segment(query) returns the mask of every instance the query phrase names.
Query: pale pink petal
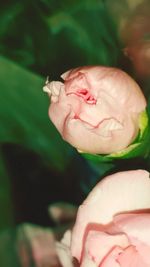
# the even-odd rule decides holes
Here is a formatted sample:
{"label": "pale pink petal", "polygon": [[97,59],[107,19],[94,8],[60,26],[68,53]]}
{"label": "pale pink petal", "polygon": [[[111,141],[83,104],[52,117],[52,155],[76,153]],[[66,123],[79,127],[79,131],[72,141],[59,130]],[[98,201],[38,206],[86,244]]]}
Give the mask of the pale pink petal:
{"label": "pale pink petal", "polygon": [[136,239],[140,240],[140,242],[144,243],[149,246],[150,246],[150,212],[148,213],[140,213],[140,211],[139,210],[139,214],[121,214],[114,217],[114,222],[120,230],[127,234],[132,241],[132,238],[136,238]]}
{"label": "pale pink petal", "polygon": [[93,261],[91,257],[88,255],[85,257],[84,258],[80,266],[81,267],[99,267],[99,263],[98,266],[95,261]]}
{"label": "pale pink petal", "polygon": [[84,262],[86,256],[87,258],[89,254],[90,256],[96,264],[96,266],[100,266],[99,265],[105,257],[112,249],[113,247],[118,246],[124,248],[125,248],[128,246],[129,246],[128,238],[123,234],[110,235],[105,232],[90,230],[86,237],[85,242],[83,246],[84,248],[82,257]]}
{"label": "pale pink petal", "polygon": [[100,263],[99,267],[121,267],[117,260],[119,254],[123,252],[123,249],[119,248],[121,247],[115,246],[106,256],[102,262],[103,263]]}
{"label": "pale pink petal", "polygon": [[149,267],[150,265],[150,263],[146,263],[134,246],[129,246],[127,249],[118,256],[118,259],[117,259],[120,265],[120,267]]}
{"label": "pale pink petal", "polygon": [[146,106],[146,101],[138,85],[128,74],[121,70],[120,69],[102,66],[84,66],[86,67],[81,67],[73,69],[64,73],[61,77],[66,80],[74,79],[74,81],[79,74],[79,73],[83,74],[87,77],[86,78],[91,85],[91,89],[97,92],[100,92],[103,88],[103,91],[107,92],[108,95],[112,95],[114,97],[118,99],[118,94],[119,96],[119,103],[124,103],[127,107],[132,109],[133,112],[141,111],[141,107],[143,110]]}
{"label": "pale pink petal", "polygon": [[131,244],[135,246],[139,254],[144,258],[145,262],[150,264],[150,254],[149,256],[150,250],[150,213],[141,213],[139,214],[124,214],[116,216],[115,215],[114,222],[118,228],[118,232],[122,232],[126,234]]}
{"label": "pale pink petal", "polygon": [[[85,122],[79,119],[74,119],[70,120],[69,116],[68,118],[67,127],[63,133],[64,139],[68,141],[71,145],[76,147],[77,149],[87,153],[99,153],[99,149],[101,150],[101,154],[107,154],[115,152],[116,150],[118,151],[125,148],[128,144],[130,139],[134,139],[136,133],[134,127],[133,129],[134,123],[130,120],[126,120],[126,125],[128,125],[129,126],[125,128],[121,128],[124,127],[118,122],[112,118],[105,120],[101,123],[99,127],[95,127],[95,128],[87,122]],[[118,143],[118,139],[122,141]],[[87,137],[83,139],[83,136]],[[75,137],[78,136],[78,139]]]}
{"label": "pale pink petal", "polygon": [[89,84],[87,80],[85,75],[81,72],[77,72],[79,73],[76,73],[76,75],[75,79],[71,80],[73,79],[69,79],[66,83],[65,81],[65,90],[67,94],[67,95],[73,93],[78,93],[81,89],[85,89],[89,90]]}
{"label": "pale pink petal", "polygon": [[54,124],[57,129],[60,133],[61,134],[63,134],[64,128],[64,124],[66,119],[69,115],[71,112],[71,107],[68,102],[68,100],[66,96],[65,91],[62,89],[59,96],[59,101],[56,103],[51,103],[50,107],[49,108],[49,116],[51,120]]}
{"label": "pale pink petal", "polygon": [[70,248],[71,232],[69,229],[68,231],[66,231],[61,242],[56,242],[56,249],[59,260],[62,266],[63,267],[74,267],[73,264],[73,260],[71,254]]}
{"label": "pale pink petal", "polygon": [[149,172],[142,170],[135,170],[133,171],[120,172],[107,177],[97,184],[95,188],[91,192],[87,198],[79,208],[75,225],[73,230],[71,246],[72,254],[75,257],[79,260],[81,255],[83,236],[86,228],[88,224],[92,223],[105,224],[109,223],[113,220],[113,216],[118,213],[120,213],[150,208],[150,187]]}

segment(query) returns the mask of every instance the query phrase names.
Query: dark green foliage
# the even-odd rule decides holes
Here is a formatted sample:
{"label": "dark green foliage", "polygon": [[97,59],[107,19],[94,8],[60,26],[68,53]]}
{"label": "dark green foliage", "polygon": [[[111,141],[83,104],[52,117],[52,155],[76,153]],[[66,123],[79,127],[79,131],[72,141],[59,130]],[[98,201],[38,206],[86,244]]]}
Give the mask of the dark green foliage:
{"label": "dark green foliage", "polygon": [[25,67],[45,75],[49,74],[54,77],[58,75],[65,70],[80,65],[94,64],[117,65],[121,51],[119,43],[112,19],[109,15],[104,3],[100,1],[35,1],[11,1],[1,8],[0,15],[0,34],[1,44],[0,49],[2,54]]}
{"label": "dark green foliage", "polygon": [[[10,181],[9,175],[14,173],[14,169],[19,170],[18,161],[16,156],[16,164],[11,166],[8,171],[8,158],[10,162],[10,148],[14,150],[14,154],[19,156],[15,150],[18,151],[18,146],[25,151],[30,151],[37,154],[43,164],[49,165],[52,170],[58,172],[64,172],[74,154],[74,150],[62,140],[58,133],[48,118],[48,112],[49,98],[41,91],[47,75],[54,79],[58,79],[61,73],[71,68],[82,65],[102,64],[112,66],[118,66],[122,55],[121,48],[113,22],[103,1],[91,1],[87,0],[75,1],[55,1],[51,0],[29,1],[25,0],[21,1],[13,0],[9,0],[0,4],[0,51],[2,56],[0,59],[0,118],[1,124],[0,133],[1,155],[0,199],[5,207],[5,213],[1,225],[3,227],[13,223],[11,190],[13,186],[13,180]],[[28,172],[28,177],[34,176],[35,163],[31,161],[30,165],[25,157],[22,157],[22,161],[26,167]],[[0,214],[4,208],[0,206]],[[23,178],[20,170],[20,180]]]}

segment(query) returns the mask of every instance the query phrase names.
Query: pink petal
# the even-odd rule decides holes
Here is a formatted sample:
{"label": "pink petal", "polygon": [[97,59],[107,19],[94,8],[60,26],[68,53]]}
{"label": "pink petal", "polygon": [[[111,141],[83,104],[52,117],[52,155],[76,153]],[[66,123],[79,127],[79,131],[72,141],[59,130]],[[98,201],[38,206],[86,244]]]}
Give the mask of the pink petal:
{"label": "pink petal", "polygon": [[123,252],[123,249],[119,248],[121,247],[115,246],[107,255],[99,266],[100,267],[121,267],[117,260],[119,254]]}
{"label": "pink petal", "polygon": [[122,214],[115,216],[114,221],[115,225],[116,224],[120,231],[126,233],[129,237],[130,238],[136,238],[147,245],[150,246],[150,213],[141,213],[137,214]]}
{"label": "pink petal", "polygon": [[124,252],[119,255],[118,260],[118,261],[120,265],[120,267],[149,267],[150,265],[150,264],[145,262],[134,246],[131,246],[127,248]]}
{"label": "pink petal", "polygon": [[87,198],[79,208],[75,225],[73,230],[72,237],[71,248],[73,256],[80,260],[84,232],[88,224],[92,223],[105,224],[109,223],[113,220],[113,216],[118,213],[122,213],[124,212],[150,208],[150,187],[149,172],[142,170],[137,170],[133,171],[120,172],[107,177],[97,184],[95,188],[91,192]]}
{"label": "pink petal", "polygon": [[[124,129],[121,124],[117,123],[117,120],[112,119],[112,118],[105,120],[101,123],[99,127],[95,127],[95,129],[93,125],[90,125],[89,121],[83,121],[80,118],[78,119],[67,120],[67,127],[64,132],[64,139],[68,141],[71,145],[75,147],[79,150],[88,153],[94,153],[92,154],[99,153],[101,150],[101,154],[112,153],[116,151],[118,151],[125,148],[134,136],[135,132],[132,121],[126,121],[126,122],[128,126]],[[122,129],[114,129],[116,128],[122,127]],[[83,139],[83,136],[87,137]]]}
{"label": "pink petal", "polygon": [[127,235],[121,234],[111,235],[104,232],[92,230],[87,233],[87,237],[85,237],[85,242],[83,246],[84,247],[83,256],[82,255],[83,261],[84,261],[86,257],[88,257],[89,254],[90,256],[96,264],[98,266],[106,256],[111,251],[113,247],[118,246],[125,248],[130,245],[126,236]]}
{"label": "pink petal", "polygon": [[130,243],[136,247],[136,249],[139,253],[144,259],[147,264],[148,262],[150,267],[150,259],[149,255],[150,251],[150,213],[141,213],[139,214],[126,214],[115,216],[114,221],[114,222],[118,228],[118,232],[121,232],[126,234],[127,235],[130,242]]}
{"label": "pink petal", "polygon": [[109,67],[99,66],[83,66],[85,67],[81,67],[73,69],[61,75],[62,78],[66,81],[68,81],[72,79],[76,80],[76,78],[80,74],[84,74],[86,77],[91,86],[90,87],[93,93],[93,90],[97,92],[98,92],[104,89],[105,92],[110,96],[114,97],[118,99],[118,94],[119,96],[119,102],[124,103],[126,107],[129,107],[126,109],[130,109],[134,112],[138,112],[145,109],[146,105],[146,101],[137,83],[126,73],[119,69]]}

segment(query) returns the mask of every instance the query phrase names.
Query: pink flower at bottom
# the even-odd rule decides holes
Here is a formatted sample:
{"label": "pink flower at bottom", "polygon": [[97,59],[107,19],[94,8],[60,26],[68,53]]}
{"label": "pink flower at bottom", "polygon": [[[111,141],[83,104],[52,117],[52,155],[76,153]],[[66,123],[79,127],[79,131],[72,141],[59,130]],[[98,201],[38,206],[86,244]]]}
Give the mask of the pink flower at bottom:
{"label": "pink flower at bottom", "polygon": [[133,171],[129,171],[117,173],[109,176],[104,179],[96,185],[87,198],[79,208],[75,225],[72,232],[71,243],[71,253],[78,261],[80,267],[150,267],[150,187],[149,172],[142,170],[135,170]]}
{"label": "pink flower at bottom", "polygon": [[107,226],[97,226],[91,225],[91,230],[89,226],[88,233],[84,236],[85,240],[83,243],[83,249],[80,264],[81,267],[85,267],[89,266],[94,267],[141,267],[150,267],[150,255],[149,257],[150,249],[150,214],[127,214],[115,216],[113,222]]}

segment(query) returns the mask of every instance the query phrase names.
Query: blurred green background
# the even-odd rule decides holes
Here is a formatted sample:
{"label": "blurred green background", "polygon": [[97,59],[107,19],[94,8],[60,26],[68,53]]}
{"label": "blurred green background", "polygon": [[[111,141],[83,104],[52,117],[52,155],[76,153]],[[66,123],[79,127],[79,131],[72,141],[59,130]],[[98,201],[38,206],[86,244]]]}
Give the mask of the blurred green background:
{"label": "blurred green background", "polygon": [[[0,132],[1,155],[0,168],[0,213],[2,216],[0,222],[0,227],[8,227],[17,218],[23,219],[19,213],[25,207],[20,203],[23,197],[25,197],[36,204],[34,200],[34,195],[40,183],[45,183],[49,175],[51,180],[56,180],[53,176],[59,176],[58,181],[66,170],[75,154],[72,148],[63,141],[48,118],[48,112],[49,98],[41,91],[48,74],[51,79],[59,79],[60,74],[69,69],[80,65],[99,64],[113,66],[118,66],[122,59],[121,46],[117,36],[117,31],[104,1],[48,1],[44,0],[38,1],[18,1],[12,0],[1,4],[0,13],[0,48],[1,52],[0,63],[0,117],[1,121]],[[30,196],[31,189],[28,187],[32,187],[32,195]],[[49,187],[53,187],[52,181]],[[52,188],[49,188],[51,194]]]}
{"label": "blurred green background", "polygon": [[51,224],[46,213],[47,203],[64,200],[78,205],[84,196],[80,187],[80,182],[87,173],[87,167],[86,163],[75,150],[63,141],[48,118],[48,112],[49,98],[41,91],[47,76],[51,79],[59,79],[60,74],[71,68],[83,65],[92,65],[96,64],[119,67],[135,76],[134,70],[131,63],[123,53],[124,45],[119,35],[120,19],[126,16],[129,9],[129,1],[116,1],[115,6],[119,6],[118,13],[114,10],[114,1],[96,0],[35,0],[24,0],[20,1],[14,0],[7,0],[0,4],[0,121],[0,226],[1,232],[25,221],[43,225]]}

